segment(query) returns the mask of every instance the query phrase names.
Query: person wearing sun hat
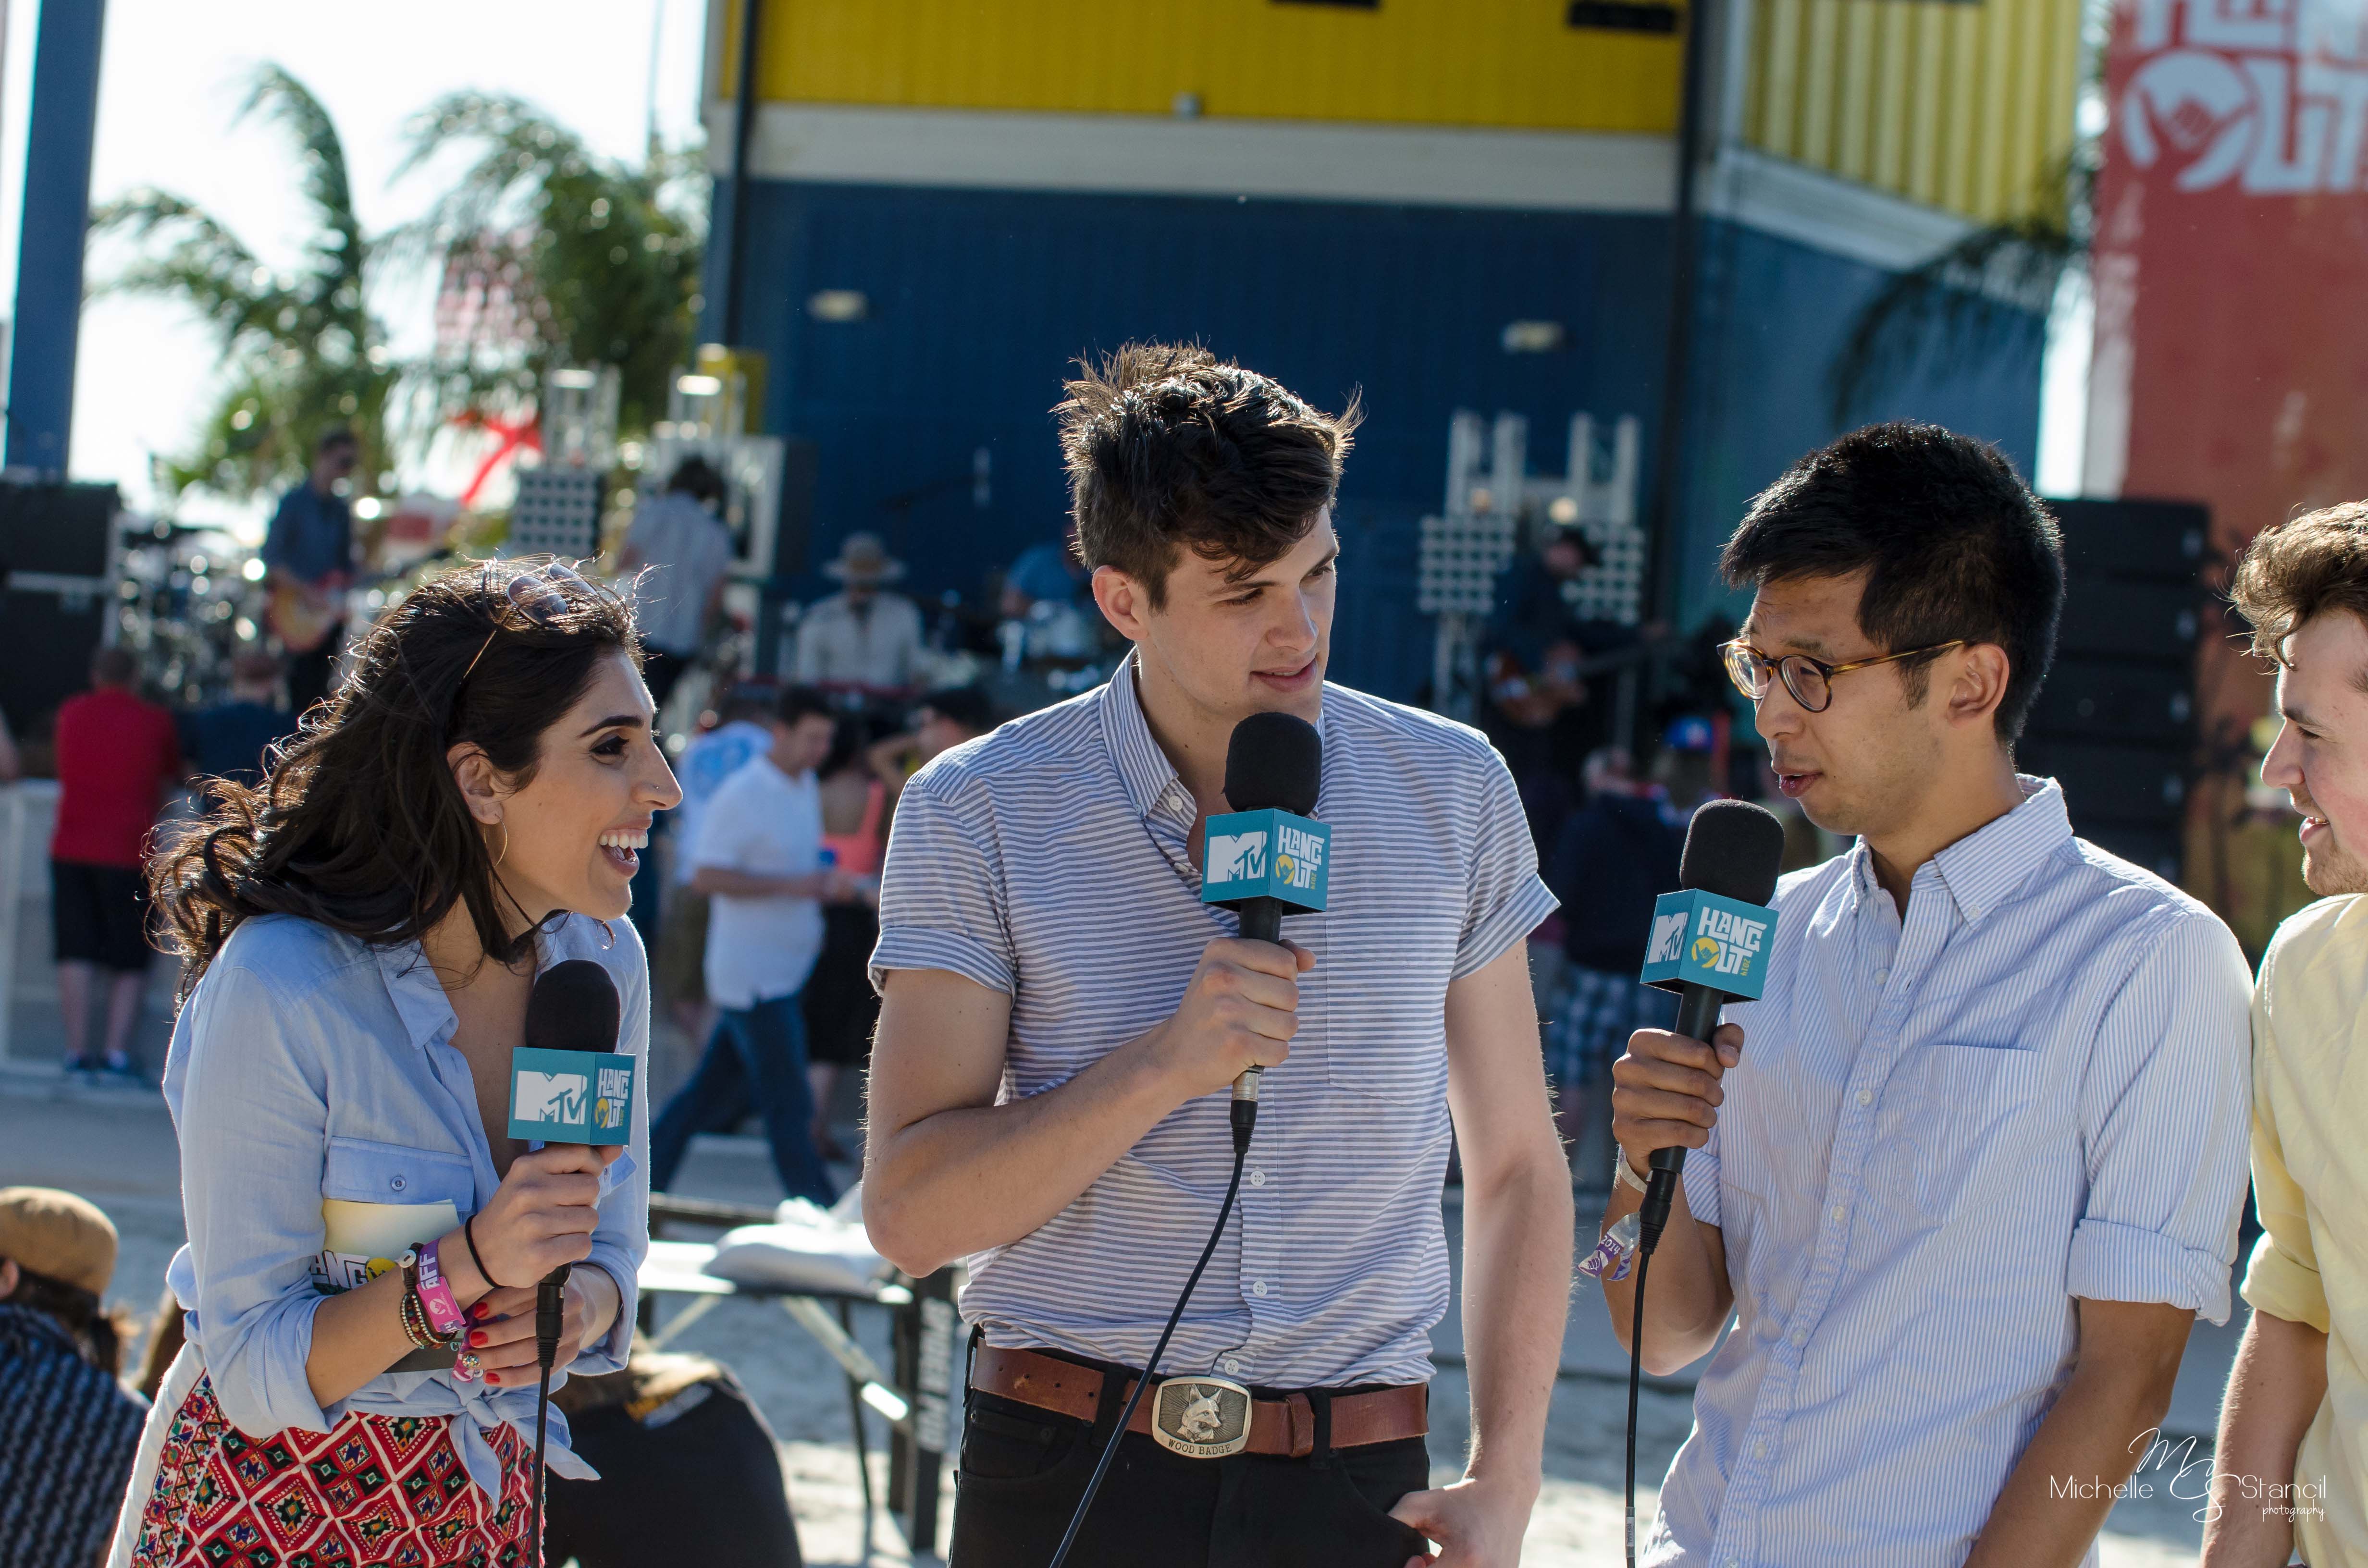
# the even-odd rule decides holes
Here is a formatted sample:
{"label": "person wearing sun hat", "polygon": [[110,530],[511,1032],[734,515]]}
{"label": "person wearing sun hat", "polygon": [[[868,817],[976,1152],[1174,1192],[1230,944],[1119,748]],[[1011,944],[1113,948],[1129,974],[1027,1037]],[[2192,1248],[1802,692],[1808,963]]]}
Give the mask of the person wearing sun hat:
{"label": "person wearing sun hat", "polygon": [[114,1528],[148,1407],[119,1384],[121,1324],[102,1304],[117,1256],[117,1232],[101,1210],[74,1194],[48,1187],[0,1187],[0,1560],[15,1568],[90,1568]]}
{"label": "person wearing sun hat", "polygon": [[856,532],[846,536],[837,557],[820,569],[845,586],[810,607],[799,625],[792,677],[798,684],[882,690],[904,690],[916,683],[922,642],[922,619],[912,599],[882,589],[905,575],[905,563],[889,554],[877,534]]}

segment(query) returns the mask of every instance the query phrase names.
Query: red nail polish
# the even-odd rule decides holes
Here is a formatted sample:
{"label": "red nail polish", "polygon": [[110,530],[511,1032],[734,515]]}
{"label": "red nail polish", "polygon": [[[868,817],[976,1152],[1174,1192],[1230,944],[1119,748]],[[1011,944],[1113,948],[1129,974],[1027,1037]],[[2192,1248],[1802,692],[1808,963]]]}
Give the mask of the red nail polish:
{"label": "red nail polish", "polygon": [[484,1381],[493,1384],[499,1384],[502,1381],[501,1374],[490,1371],[484,1374]]}
{"label": "red nail polish", "polygon": [[472,1319],[483,1321],[488,1313],[489,1309],[483,1301],[471,1308],[470,1314]]}
{"label": "red nail polish", "polygon": [[482,1348],[487,1342],[487,1335],[483,1331],[472,1331],[468,1337],[468,1343],[471,1348]]}

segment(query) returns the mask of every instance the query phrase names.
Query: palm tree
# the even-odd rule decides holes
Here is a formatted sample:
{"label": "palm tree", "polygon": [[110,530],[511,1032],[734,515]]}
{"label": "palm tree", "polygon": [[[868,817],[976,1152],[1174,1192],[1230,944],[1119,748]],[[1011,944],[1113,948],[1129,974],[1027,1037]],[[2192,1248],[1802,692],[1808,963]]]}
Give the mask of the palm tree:
{"label": "palm tree", "polygon": [[531,403],[544,371],[558,366],[615,365],[620,372],[620,429],[638,433],[665,416],[670,375],[689,359],[694,335],[704,233],[703,172],[696,151],[666,152],[653,140],[642,168],[600,158],[578,136],[516,97],[461,91],[443,97],[413,119],[402,176],[451,148],[469,149],[476,158],[426,217],[401,232],[399,244],[438,267],[447,298],[499,299],[503,309],[471,311],[426,369],[440,403],[511,413]]}
{"label": "palm tree", "polygon": [[2092,191],[2099,152],[2095,138],[2083,138],[2040,182],[2038,192],[2022,214],[1977,228],[1922,263],[1890,278],[1858,311],[1827,371],[1831,419],[1838,427],[1852,425],[1873,400],[1925,364],[1975,366],[2005,351],[2021,349],[2035,355],[2044,341],[2047,316],[2065,274],[2088,264]]}
{"label": "palm tree", "polygon": [[219,332],[229,376],[204,426],[197,453],[165,464],[174,491],[197,484],[238,500],[287,485],[306,469],[319,435],[334,426],[351,427],[363,447],[357,483],[371,491],[389,457],[386,425],[390,398],[400,374],[365,297],[377,252],[355,213],[342,142],[324,108],[303,85],[277,64],[258,67],[237,120],[258,112],[288,132],[299,154],[302,187],[316,222],[300,269],[288,274],[267,267],[228,227],[185,198],[146,187],[97,210],[93,226],[140,242],[147,252],[103,288],[174,298],[191,305]]}

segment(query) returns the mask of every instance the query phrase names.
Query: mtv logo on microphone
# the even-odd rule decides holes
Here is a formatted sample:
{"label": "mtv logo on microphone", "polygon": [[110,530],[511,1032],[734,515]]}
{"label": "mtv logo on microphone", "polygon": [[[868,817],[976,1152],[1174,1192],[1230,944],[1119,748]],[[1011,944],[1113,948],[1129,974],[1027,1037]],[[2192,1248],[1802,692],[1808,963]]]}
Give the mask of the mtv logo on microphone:
{"label": "mtv logo on microphone", "polygon": [[637,1074],[636,1060],[630,1055],[520,1047],[514,1051],[508,1135],[515,1139],[550,1142],[601,1145],[622,1144],[630,1141],[632,1102]]}
{"label": "mtv logo on microphone", "polygon": [[1757,999],[1765,988],[1768,955],[1777,917],[1773,910],[1697,890],[1663,893],[1656,902],[1641,983],[1675,992],[1687,984],[1702,984],[1737,998]]}
{"label": "mtv logo on microphone", "polygon": [[1326,904],[1329,866],[1329,827],[1321,823],[1276,809],[1212,816],[1207,825],[1201,899],[1203,903],[1233,905],[1250,898],[1271,897],[1302,910],[1321,911]]}

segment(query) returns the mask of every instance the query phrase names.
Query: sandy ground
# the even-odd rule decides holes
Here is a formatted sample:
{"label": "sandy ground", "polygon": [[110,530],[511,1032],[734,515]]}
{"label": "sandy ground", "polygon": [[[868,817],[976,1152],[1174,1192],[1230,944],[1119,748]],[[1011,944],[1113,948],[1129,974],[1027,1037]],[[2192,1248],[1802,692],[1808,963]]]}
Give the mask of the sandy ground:
{"label": "sandy ground", "polygon": [[[115,1298],[144,1316],[155,1304],[165,1263],[181,1240],[176,1157],[169,1121],[153,1092],[63,1090],[43,1080],[0,1074],[0,1185],[27,1182],[72,1187],[103,1204],[123,1232]],[[673,1342],[731,1364],[747,1384],[780,1439],[785,1473],[808,1562],[854,1565],[863,1558],[864,1521],[843,1380],[814,1342],[773,1304],[729,1299]],[[1598,1301],[1576,1302],[1545,1450],[1545,1480],[1523,1559],[1531,1565],[1613,1563],[1620,1561],[1624,1383],[1612,1374],[1618,1353]],[[2102,1546],[2109,1568],[2158,1568],[2195,1562],[2201,1531],[2190,1502],[2162,1495],[2117,1506]],[[769,1203],[779,1194],[760,1145],[740,1138],[703,1142],[677,1186],[701,1195]],[[1649,1519],[1655,1483],[1691,1426],[1685,1393],[1646,1392],[1640,1411],[1640,1514]],[[1443,1482],[1458,1473],[1467,1436],[1463,1373],[1444,1365],[1434,1390],[1433,1472]],[[928,1562],[936,1558],[911,1552],[892,1520],[879,1515],[871,1529],[871,1562]],[[884,1366],[888,1361],[885,1313],[866,1312],[858,1321],[859,1336]],[[882,1423],[869,1423],[876,1494],[886,1494]],[[1453,1318],[1437,1335],[1438,1348],[1451,1358],[1462,1346]],[[1452,1236],[1460,1231],[1460,1213],[1451,1198],[1447,1216]],[[951,1517],[951,1474],[942,1516]]]}

